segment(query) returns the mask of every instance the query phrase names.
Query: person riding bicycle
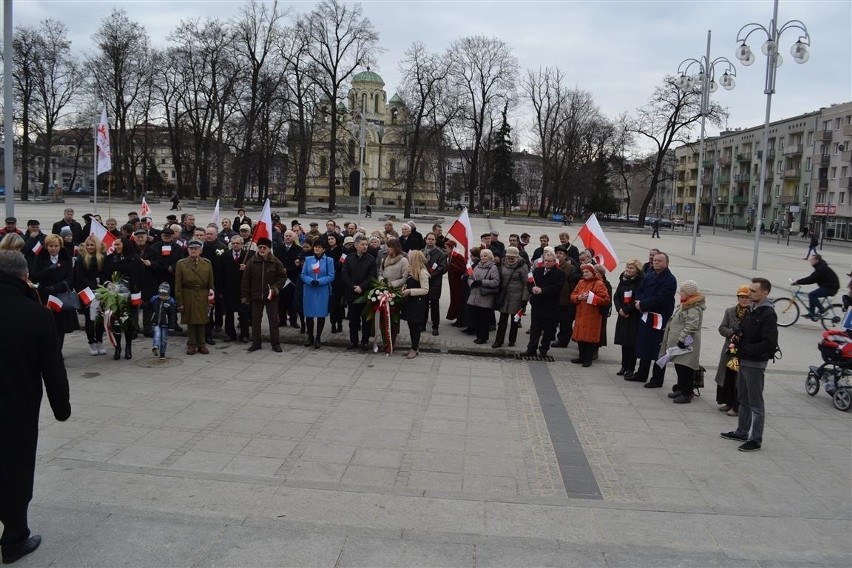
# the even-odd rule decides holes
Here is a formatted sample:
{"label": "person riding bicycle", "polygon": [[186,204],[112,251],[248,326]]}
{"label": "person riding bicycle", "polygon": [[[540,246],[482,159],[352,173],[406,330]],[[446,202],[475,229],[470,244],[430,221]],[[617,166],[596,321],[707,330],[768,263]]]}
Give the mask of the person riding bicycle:
{"label": "person riding bicycle", "polygon": [[805,317],[814,320],[820,316],[825,310],[821,303],[820,298],[834,296],[838,291],[840,287],[839,279],[837,275],[828,265],[820,254],[813,254],[809,259],[814,271],[808,276],[797,280],[790,279],[790,283],[796,285],[817,284],[817,288],[809,292],[809,310]]}

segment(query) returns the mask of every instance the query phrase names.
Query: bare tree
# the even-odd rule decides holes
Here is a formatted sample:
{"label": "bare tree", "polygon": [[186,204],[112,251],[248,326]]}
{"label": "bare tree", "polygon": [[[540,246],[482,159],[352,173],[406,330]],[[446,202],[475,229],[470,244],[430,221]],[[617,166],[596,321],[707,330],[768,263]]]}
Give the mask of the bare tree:
{"label": "bare tree", "polygon": [[[26,202],[29,198],[30,154],[31,132],[33,131],[34,111],[33,107],[36,99],[36,90],[34,72],[34,65],[39,45],[39,34],[35,28],[23,26],[16,29],[13,39],[13,56],[14,66],[13,75],[17,107],[21,109],[15,118],[21,123],[21,143],[22,147],[21,156],[21,199]],[[7,187],[12,187],[13,183],[7,182]]]}
{"label": "bare tree", "polygon": [[308,55],[316,67],[316,83],[328,102],[329,132],[328,140],[329,164],[329,212],[334,211],[336,203],[335,175],[337,171],[337,139],[340,120],[338,105],[344,86],[358,69],[370,64],[376,51],[379,37],[368,18],[363,16],[360,3],[348,5],[340,0],[321,0],[317,7],[308,16],[308,31],[311,48]]}
{"label": "bare tree", "polygon": [[[674,78],[667,76],[663,85],[656,88],[648,103],[638,110],[629,130],[654,146],[657,152],[651,169],[650,188],[642,203],[639,213],[638,225],[643,226],[649,205],[656,193],[663,171],[666,156],[673,142],[685,142],[685,137],[700,120],[700,95],[696,89],[681,90],[676,84]],[[712,124],[719,126],[725,115],[724,111],[717,103],[711,103],[706,118]]]}
{"label": "bare tree", "polygon": [[399,65],[403,74],[402,85],[402,98],[405,103],[407,112],[404,138],[406,146],[406,165],[404,187],[405,194],[404,215],[410,218],[412,206],[412,199],[418,174],[424,166],[424,155],[427,151],[435,155],[438,147],[442,142],[442,134],[445,127],[456,115],[459,109],[450,87],[449,76],[451,64],[448,58],[428,52],[420,42],[414,42],[405,53],[405,58]]}
{"label": "bare tree", "polygon": [[463,150],[465,145],[471,148],[469,155],[470,171],[468,182],[469,203],[473,204],[476,192],[480,184],[480,162],[483,146],[493,125],[495,114],[501,110],[506,102],[513,102],[518,71],[518,64],[508,45],[500,39],[481,36],[472,36],[457,40],[450,47],[448,56],[452,64],[451,80],[463,94],[461,120],[464,133],[455,138],[463,144],[458,147]]}

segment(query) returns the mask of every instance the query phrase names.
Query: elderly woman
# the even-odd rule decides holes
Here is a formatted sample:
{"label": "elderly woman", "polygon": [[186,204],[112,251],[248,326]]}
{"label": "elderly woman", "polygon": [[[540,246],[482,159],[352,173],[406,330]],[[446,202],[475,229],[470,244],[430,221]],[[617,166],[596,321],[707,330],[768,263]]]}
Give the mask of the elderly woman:
{"label": "elderly woman", "polygon": [[636,309],[634,303],[634,296],[644,277],[641,260],[633,259],[626,263],[625,269],[619,277],[619,281],[613,296],[613,301],[617,316],[614,340],[614,344],[621,346],[621,365],[617,375],[623,375],[625,380],[629,380],[633,378],[636,362],[636,354],[635,349],[639,323],[641,315]]}
{"label": "elderly woman", "polygon": [[[695,373],[700,367],[699,362],[701,342],[701,329],[705,307],[705,297],[699,290],[697,283],[691,280],[687,280],[682,283],[679,289],[679,302],[665,329],[660,352],[661,357],[669,348],[677,347],[688,351],[672,356],[670,360],[674,365],[677,376],[677,383],[676,390],[668,395],[677,404],[690,403],[693,397],[693,382]],[[691,342],[687,339],[691,336]]]}
{"label": "elderly woman", "polygon": [[494,261],[494,255],[489,249],[481,248],[479,255],[480,262],[474,267],[472,275],[468,277],[468,283],[470,287],[470,294],[467,302],[471,310],[471,317],[476,336],[474,343],[479,344],[487,343],[489,336],[491,320],[495,306],[496,296],[499,292],[500,280],[500,273]]}
{"label": "elderly woman", "polygon": [[[331,291],[331,286],[335,278],[335,264],[333,259],[326,255],[326,242],[318,237],[313,244],[313,255],[306,258],[301,274],[301,280],[303,284],[303,310],[306,320],[308,338],[304,346],[320,349],[321,345],[321,337],[329,310]],[[314,324],[316,319],[316,329]]]}
{"label": "elderly woman", "polygon": [[401,318],[407,320],[411,339],[411,348],[406,356],[409,360],[415,358],[419,352],[419,345],[422,327],[426,320],[427,312],[425,299],[430,289],[430,275],[427,269],[425,256],[420,250],[412,250],[408,255],[409,267],[409,272],[402,292],[406,299],[401,312]]}
{"label": "elderly woman", "polygon": [[[106,259],[103,253],[103,247],[97,236],[90,235],[85,240],[80,248],[80,255],[75,263],[74,272],[74,288],[79,292],[88,288],[93,292],[108,279],[105,269]],[[83,307],[86,334],[89,346],[90,355],[96,356],[106,354],[103,344],[104,325],[98,325],[99,313],[99,303],[96,298],[87,306]]]}
{"label": "elderly woman", "polygon": [[738,372],[727,367],[727,364],[731,357],[729,350],[730,339],[738,328],[740,323],[748,312],[750,305],[749,286],[745,284],[738,288],[736,295],[737,304],[726,309],[718,330],[721,336],[725,338],[722,348],[716,376],[717,390],[716,398],[720,411],[725,412],[730,416],[737,416],[739,404],[738,402],[737,387]]}
{"label": "elderly woman", "polygon": [[602,321],[600,307],[610,305],[610,296],[604,283],[594,266],[590,264],[582,264],[580,268],[582,277],[571,294],[571,301],[577,305],[574,327],[572,339],[578,343],[579,356],[571,360],[572,363],[580,364],[584,367],[591,366],[595,351],[600,342]]}
{"label": "elderly woman", "polygon": [[[44,247],[35,260],[30,278],[38,287],[42,303],[46,305],[50,295],[57,295],[72,290],[73,264],[72,259],[64,245],[62,238],[54,234],[45,236]],[[60,353],[64,344],[64,335],[77,329],[78,325],[76,314],[73,310],[65,310],[53,313],[59,340]]]}
{"label": "elderly woman", "polygon": [[529,297],[529,291],[527,287],[527,276],[529,272],[529,264],[521,257],[517,247],[511,246],[506,249],[504,258],[499,268],[500,280],[500,291],[496,301],[496,308],[500,313],[495,340],[491,348],[502,347],[507,327],[509,325],[509,347],[514,347],[517,339],[519,319],[514,316],[525,307]]}
{"label": "elderly woman", "polygon": [[[403,253],[399,239],[391,237],[386,241],[386,253],[381,262],[379,270],[379,278],[389,286],[396,288],[403,288],[409,274],[409,262],[407,258]],[[386,337],[388,324],[385,320],[386,316],[382,315],[380,323],[381,332],[385,342],[385,349],[386,353],[392,353],[392,346],[396,344],[396,338],[399,332],[399,322],[390,321],[391,333],[390,337]]]}

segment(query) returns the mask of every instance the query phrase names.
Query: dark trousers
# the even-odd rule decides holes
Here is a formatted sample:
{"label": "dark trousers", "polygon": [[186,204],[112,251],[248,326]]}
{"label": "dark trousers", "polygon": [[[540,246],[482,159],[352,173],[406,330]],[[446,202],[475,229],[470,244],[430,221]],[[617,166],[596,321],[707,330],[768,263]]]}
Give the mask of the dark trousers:
{"label": "dark trousers", "polygon": [[622,345],[621,348],[622,355],[621,366],[624,371],[634,372],[636,364],[636,360],[635,347]]}
{"label": "dark trousers", "polygon": [[765,406],[763,396],[765,368],[747,367],[741,364],[737,385],[739,401],[738,424],[736,432],[742,435],[748,435],[749,439],[761,443],[765,418]]}
{"label": "dark trousers", "polygon": [[103,325],[97,325],[97,320],[91,320],[90,311],[89,307],[84,307],[84,323],[88,344],[99,343],[103,343],[104,328]]}
{"label": "dark trousers", "polygon": [[[531,317],[530,338],[526,351],[535,352],[537,348],[542,356],[547,353],[554,338],[556,325],[556,319],[548,318]],[[540,348],[539,347],[539,339],[541,339]]]}
{"label": "dark trousers", "polygon": [[366,318],[366,313],[365,304],[357,304],[353,302],[349,302],[348,316],[349,322],[349,327],[350,345],[356,345],[358,344],[365,345],[369,344],[370,324]]}
{"label": "dark trousers", "polygon": [[[237,337],[235,319],[239,329],[239,338],[248,338],[250,335],[250,306],[241,303],[239,307],[236,311],[230,310],[226,310],[224,316],[225,321],[224,326],[225,332],[228,337],[233,338]],[[237,318],[234,317],[236,313]]]}
{"label": "dark trousers", "polygon": [[695,374],[695,370],[684,365],[676,364],[674,365],[677,378],[677,388],[681,394],[688,396],[693,392],[693,383]]}
{"label": "dark trousers", "polygon": [[414,352],[419,350],[419,344],[422,331],[421,330],[423,323],[418,323],[408,322],[408,327],[411,338],[411,348]]}
{"label": "dark trousers", "polygon": [[344,315],[343,300],[338,294],[332,294],[330,298],[329,307],[329,317],[333,331],[338,325],[342,330],[342,323]]}
{"label": "dark trousers", "polygon": [[825,287],[819,287],[808,293],[809,301],[809,307],[811,314],[817,315],[823,312],[821,298],[834,296],[833,295],[837,292]]}
{"label": "dark trousers", "polygon": [[569,344],[573,333],[573,326],[576,314],[576,308],[573,306],[565,306],[559,305],[557,308],[557,317],[556,324],[558,325],[559,329],[556,339],[557,343],[565,345]]}
{"label": "dark trousers", "polygon": [[737,412],[739,408],[739,404],[737,392],[737,384],[738,376],[737,372],[726,368],[725,371],[724,383],[721,387],[717,387],[717,394],[716,399],[718,404],[731,406],[734,411]]}
{"label": "dark trousers", "polygon": [[494,310],[490,308],[486,308],[474,306],[470,306],[472,315],[472,321],[476,334],[476,339],[483,341],[487,341],[489,336],[491,323],[494,317]]}
{"label": "dark trousers", "polygon": [[280,339],[278,323],[278,299],[277,297],[272,300],[260,301],[251,301],[252,338],[252,344],[261,345],[261,328],[263,317],[263,313],[265,310],[268,319],[270,332],[270,341],[272,345],[276,345],[280,344]]}
{"label": "dark trousers", "polygon": [[292,325],[296,325],[298,322],[297,313],[294,306],[295,286],[293,285],[289,285],[282,288],[279,298],[279,322],[284,323],[288,322]]}
{"label": "dark trousers", "polygon": [[[0,546],[4,547],[13,547],[23,543],[30,535],[27,516],[28,502],[16,503],[0,503],[0,522],[3,526],[3,532],[0,538]],[[7,457],[4,457],[7,461],[14,462]],[[10,463],[7,465],[12,466],[17,464]],[[5,492],[11,488],[4,488]]]}
{"label": "dark trousers", "polygon": [[148,335],[152,335],[152,325],[151,321],[153,316],[153,309],[150,304],[146,302],[142,307],[141,311],[142,313],[142,326],[143,334]]}
{"label": "dark trousers", "polygon": [[577,344],[578,345],[579,357],[582,360],[583,364],[591,364],[598,345],[593,343],[586,342],[582,342],[578,341]]}
{"label": "dark trousers", "polygon": [[426,303],[426,309],[427,323],[431,318],[432,328],[434,329],[439,329],[440,313],[440,299],[438,298],[431,299],[427,298],[425,301]]}
{"label": "dark trousers", "polygon": [[[640,359],[639,367],[635,375],[638,378],[642,379],[643,382],[648,380],[649,373],[651,373],[651,384],[660,386],[663,384],[665,375],[665,368],[655,364],[655,360],[647,359]],[[650,369],[653,365],[653,370]]]}
{"label": "dark trousers", "polygon": [[[516,341],[519,327],[517,322],[514,319],[514,314],[505,313],[501,313],[498,322],[495,340],[495,344],[502,344],[504,340],[507,328],[508,325],[509,329],[509,336],[508,340],[510,344],[514,344]],[[511,319],[511,323],[509,323],[510,317]]]}

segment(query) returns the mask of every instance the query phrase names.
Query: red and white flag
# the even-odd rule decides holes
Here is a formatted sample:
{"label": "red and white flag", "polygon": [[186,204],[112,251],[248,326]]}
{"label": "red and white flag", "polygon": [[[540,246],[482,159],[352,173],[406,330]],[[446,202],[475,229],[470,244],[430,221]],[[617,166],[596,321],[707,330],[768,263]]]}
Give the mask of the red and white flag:
{"label": "red and white flag", "polygon": [[135,307],[141,305],[142,301],[141,294],[141,292],[135,292],[130,294],[130,305]]}
{"label": "red and white flag", "polygon": [[469,250],[475,243],[467,208],[464,208],[459,216],[452,224],[447,232],[447,236],[453,239],[457,244],[455,250],[464,256],[469,263]]}
{"label": "red and white flag", "polygon": [[261,238],[272,239],[272,234],[273,228],[271,216],[271,211],[270,200],[266,199],[265,203],[251,239],[254,244]]}
{"label": "red and white flag", "polygon": [[315,262],[312,266],[312,270],[315,276],[316,276],[319,274],[320,270],[320,266],[319,262]]}
{"label": "red and white flag", "polygon": [[220,201],[221,200],[217,199],[211,219],[211,223],[214,223],[218,229],[221,225]]}
{"label": "red and white flag", "polygon": [[661,314],[653,312],[644,312],[641,317],[642,320],[650,325],[655,329],[659,330],[663,328],[663,318]]}
{"label": "red and white flag", "polygon": [[625,290],[624,293],[623,298],[624,304],[628,304],[633,302],[633,291],[631,290]]}
{"label": "red and white flag", "polygon": [[525,315],[524,308],[521,308],[513,317],[514,322],[519,323],[524,315]]}
{"label": "red and white flag", "polygon": [[275,293],[272,287],[270,285],[268,293],[267,298],[268,301],[272,301],[275,297]]}
{"label": "red and white flag", "polygon": [[33,251],[34,255],[38,256],[43,249],[43,247],[42,243],[38,240],[37,240],[32,248],[32,253]]}
{"label": "red and white flag", "polygon": [[347,256],[346,254],[342,254],[340,259],[340,263],[344,265],[347,261]]}
{"label": "red and white flag", "polygon": [[116,237],[106,229],[103,225],[93,218],[91,221],[91,225],[90,234],[95,235],[101,242],[104,246],[107,254],[111,254],[113,251],[113,245]]}
{"label": "red and white flag", "polygon": [[163,245],[161,249],[161,255],[165,257],[170,256],[172,251],[172,249],[171,245]]}
{"label": "red and white flag", "polygon": [[146,199],[143,195],[140,210],[140,217],[146,217],[150,216],[151,212],[151,210],[148,204],[147,203]]}
{"label": "red and white flag", "polygon": [[592,249],[598,253],[602,260],[600,263],[606,267],[608,271],[612,271],[616,269],[619,263],[617,255],[614,248],[604,233],[597,219],[595,214],[592,214],[583,226],[578,232],[578,236],[583,242],[586,248]]}
{"label": "red and white flag", "polygon": [[602,299],[591,291],[587,292],[586,302],[587,304],[596,305],[602,305]]}
{"label": "red and white flag", "polygon": [[57,297],[53,295],[48,295],[47,306],[48,307],[55,312],[60,312],[64,303]]}
{"label": "red and white flag", "polygon": [[529,284],[533,284],[535,282],[534,277],[533,271],[532,270],[528,272],[527,281]]}
{"label": "red and white flag", "polygon": [[78,295],[82,303],[87,306],[95,299],[95,295],[93,291],[92,291],[90,287],[86,287],[86,288],[78,292]]}
{"label": "red and white flag", "polygon": [[111,149],[109,135],[109,128],[106,109],[104,106],[101,117],[100,122],[97,128],[97,136],[96,140],[97,152],[97,175],[111,170]]}

